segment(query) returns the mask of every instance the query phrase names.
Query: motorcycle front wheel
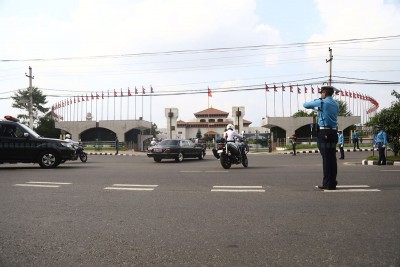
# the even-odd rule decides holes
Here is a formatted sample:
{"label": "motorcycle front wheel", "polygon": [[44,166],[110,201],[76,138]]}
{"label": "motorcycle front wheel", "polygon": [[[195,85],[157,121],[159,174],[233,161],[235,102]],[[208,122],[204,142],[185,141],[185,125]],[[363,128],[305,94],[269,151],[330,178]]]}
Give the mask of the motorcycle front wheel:
{"label": "motorcycle front wheel", "polygon": [[229,156],[228,156],[224,153],[222,153],[220,157],[220,161],[221,165],[224,169],[229,169],[231,166],[231,162]]}
{"label": "motorcycle front wheel", "polygon": [[82,162],[86,162],[87,160],[87,154],[84,152],[82,152],[79,156],[79,157]]}

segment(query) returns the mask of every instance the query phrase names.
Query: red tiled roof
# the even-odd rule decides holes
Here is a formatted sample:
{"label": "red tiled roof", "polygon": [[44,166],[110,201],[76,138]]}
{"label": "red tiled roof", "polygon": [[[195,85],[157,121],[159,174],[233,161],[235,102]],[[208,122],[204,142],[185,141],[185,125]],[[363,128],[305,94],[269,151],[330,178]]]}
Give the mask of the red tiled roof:
{"label": "red tiled roof", "polygon": [[203,110],[193,114],[197,117],[199,115],[216,115],[227,116],[230,114],[227,112],[223,111],[213,108],[210,108]]}

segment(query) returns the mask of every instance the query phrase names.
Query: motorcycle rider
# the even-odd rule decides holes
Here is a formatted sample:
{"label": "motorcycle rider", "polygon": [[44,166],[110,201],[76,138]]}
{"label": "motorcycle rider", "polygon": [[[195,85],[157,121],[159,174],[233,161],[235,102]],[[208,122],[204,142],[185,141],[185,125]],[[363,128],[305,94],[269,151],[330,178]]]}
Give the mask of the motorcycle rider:
{"label": "motorcycle rider", "polygon": [[233,143],[239,151],[240,156],[241,156],[243,152],[242,150],[243,144],[240,142],[239,141],[236,145],[236,138],[243,138],[243,136],[237,133],[234,129],[234,125],[232,124],[228,124],[226,129],[228,130],[223,133],[227,142],[233,142]]}

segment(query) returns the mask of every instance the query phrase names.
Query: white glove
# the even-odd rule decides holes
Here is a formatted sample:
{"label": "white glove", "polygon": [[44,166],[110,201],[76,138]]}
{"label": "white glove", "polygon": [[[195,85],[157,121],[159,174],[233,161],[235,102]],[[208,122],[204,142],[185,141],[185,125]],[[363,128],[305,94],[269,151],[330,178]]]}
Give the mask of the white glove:
{"label": "white glove", "polygon": [[382,145],[382,148],[385,148],[386,146],[387,145]]}
{"label": "white glove", "polygon": [[343,148],[343,144],[341,144],[340,147]]}

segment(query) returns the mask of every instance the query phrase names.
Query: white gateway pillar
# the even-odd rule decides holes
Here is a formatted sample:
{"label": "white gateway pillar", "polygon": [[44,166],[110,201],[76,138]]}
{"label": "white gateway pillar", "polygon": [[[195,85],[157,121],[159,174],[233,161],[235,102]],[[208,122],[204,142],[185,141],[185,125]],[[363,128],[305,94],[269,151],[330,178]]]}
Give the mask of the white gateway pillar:
{"label": "white gateway pillar", "polygon": [[243,131],[244,130],[243,123],[243,118],[245,114],[245,107],[241,106],[242,107],[232,107],[232,115],[236,131],[239,133]]}
{"label": "white gateway pillar", "polygon": [[170,140],[171,139],[177,138],[177,119],[179,115],[179,112],[177,108],[165,108],[165,114],[167,121],[167,136]]}

